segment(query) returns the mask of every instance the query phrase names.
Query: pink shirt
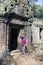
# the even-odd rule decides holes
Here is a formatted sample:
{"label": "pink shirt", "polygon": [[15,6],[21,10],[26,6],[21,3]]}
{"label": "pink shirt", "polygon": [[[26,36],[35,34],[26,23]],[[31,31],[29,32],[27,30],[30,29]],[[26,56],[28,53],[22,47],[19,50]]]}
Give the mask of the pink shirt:
{"label": "pink shirt", "polygon": [[25,36],[22,40],[21,44],[24,45],[26,44],[26,38]]}

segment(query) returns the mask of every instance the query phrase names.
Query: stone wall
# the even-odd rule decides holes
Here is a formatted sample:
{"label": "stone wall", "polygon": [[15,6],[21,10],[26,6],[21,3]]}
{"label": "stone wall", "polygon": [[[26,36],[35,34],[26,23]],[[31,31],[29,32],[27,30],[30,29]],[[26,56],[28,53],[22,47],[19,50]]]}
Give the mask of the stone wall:
{"label": "stone wall", "polygon": [[33,38],[32,42],[35,43],[39,43],[39,27],[37,27],[34,25],[32,25],[32,38]]}
{"label": "stone wall", "polygon": [[43,36],[43,35],[41,35],[41,29],[43,29],[43,20],[42,20],[35,18],[32,24],[32,33],[33,43],[43,43],[42,39],[39,37],[42,36]]}
{"label": "stone wall", "polygon": [[2,22],[5,22],[5,20],[0,20],[0,58],[4,57],[6,53],[6,45],[5,47],[6,43],[6,24]]}
{"label": "stone wall", "polygon": [[[2,15],[6,13],[14,13],[24,17],[31,17],[32,15],[31,6],[30,8],[29,4],[27,0],[17,0],[17,3],[16,0],[0,0],[0,5],[1,3],[0,8],[0,15]],[[5,4],[5,5],[4,6],[4,4]]]}

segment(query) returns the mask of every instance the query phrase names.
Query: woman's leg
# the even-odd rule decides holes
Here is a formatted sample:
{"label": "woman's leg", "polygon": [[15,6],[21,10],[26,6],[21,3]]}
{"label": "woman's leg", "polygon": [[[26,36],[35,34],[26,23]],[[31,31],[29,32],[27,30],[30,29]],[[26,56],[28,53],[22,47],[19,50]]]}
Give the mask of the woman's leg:
{"label": "woman's leg", "polygon": [[22,54],[25,55],[25,46],[26,45],[22,46]]}

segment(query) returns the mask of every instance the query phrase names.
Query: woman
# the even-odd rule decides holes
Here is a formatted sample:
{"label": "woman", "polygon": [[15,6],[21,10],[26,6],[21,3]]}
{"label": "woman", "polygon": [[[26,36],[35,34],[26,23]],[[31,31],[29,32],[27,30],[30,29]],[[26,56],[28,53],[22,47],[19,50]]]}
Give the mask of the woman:
{"label": "woman", "polygon": [[22,41],[21,42],[22,49],[22,53],[25,57],[25,48],[26,42],[26,38],[23,34],[23,37],[21,37]]}

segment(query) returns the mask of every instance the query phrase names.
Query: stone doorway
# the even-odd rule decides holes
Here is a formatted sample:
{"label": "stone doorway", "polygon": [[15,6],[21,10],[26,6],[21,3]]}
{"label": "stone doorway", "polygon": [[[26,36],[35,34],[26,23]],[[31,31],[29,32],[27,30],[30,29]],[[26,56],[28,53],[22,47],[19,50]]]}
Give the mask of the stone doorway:
{"label": "stone doorway", "polygon": [[43,37],[43,28],[40,28],[40,38],[42,41]]}
{"label": "stone doorway", "polygon": [[9,39],[8,48],[10,52],[17,49],[18,48],[18,44],[17,39],[20,31],[23,27],[24,26],[16,25],[10,25],[9,28]]}

